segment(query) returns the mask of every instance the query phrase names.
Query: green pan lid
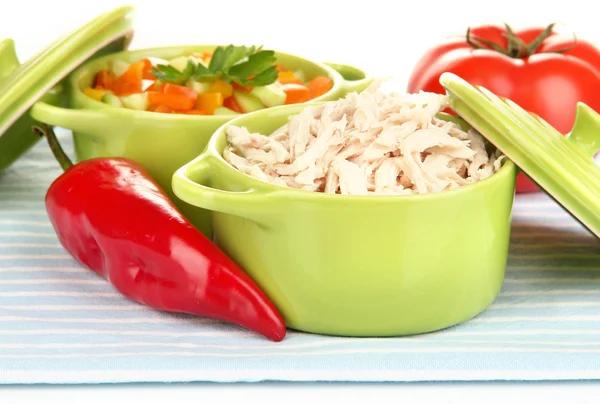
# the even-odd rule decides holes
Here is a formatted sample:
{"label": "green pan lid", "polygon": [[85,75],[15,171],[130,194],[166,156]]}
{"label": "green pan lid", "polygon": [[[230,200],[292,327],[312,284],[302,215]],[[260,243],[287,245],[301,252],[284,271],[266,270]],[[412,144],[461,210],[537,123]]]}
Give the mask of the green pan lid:
{"label": "green pan lid", "polygon": [[594,160],[594,156],[600,149],[600,116],[593,109],[582,103],[577,104],[576,118],[571,132],[564,136],[540,117],[523,109],[511,100],[497,96],[483,87],[473,85],[451,73],[443,73],[440,78],[440,82],[447,92],[452,109],[500,150],[543,190],[563,207],[593,234],[600,238],[600,168]]}
{"label": "green pan lid", "polygon": [[80,65],[91,58],[127,49],[133,37],[132,20],[133,6],[124,6],[101,15],[81,27],[59,39],[21,65],[17,57],[13,40],[9,39],[0,40],[0,171],[10,165],[40,139],[32,132],[31,127],[37,123],[27,113],[32,105],[40,99],[55,104],[62,103],[60,83],[64,78]]}

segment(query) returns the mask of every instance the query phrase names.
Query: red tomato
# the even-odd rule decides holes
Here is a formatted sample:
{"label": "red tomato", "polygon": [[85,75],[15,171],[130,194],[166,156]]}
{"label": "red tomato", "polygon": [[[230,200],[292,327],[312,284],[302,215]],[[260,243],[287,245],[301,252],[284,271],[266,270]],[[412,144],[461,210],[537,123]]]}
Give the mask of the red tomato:
{"label": "red tomato", "polygon": [[[513,33],[524,42],[520,46],[514,41],[514,52],[508,52],[507,28],[502,26],[484,25],[470,29],[469,37],[473,40],[480,40],[473,46],[467,42],[467,36],[443,43],[427,51],[416,64],[410,77],[407,90],[411,92],[425,91],[446,94],[438,80],[442,72],[452,72],[474,85],[480,85],[500,96],[510,99],[525,109],[540,116],[562,133],[567,134],[573,126],[577,103],[582,102],[600,112],[600,50],[586,41],[552,31],[544,33],[545,28],[535,27]],[[517,179],[517,192],[532,192],[540,189],[521,173]],[[537,37],[541,42],[537,48],[528,50],[524,45],[530,45]],[[503,49],[494,49],[493,44],[497,45]]]}

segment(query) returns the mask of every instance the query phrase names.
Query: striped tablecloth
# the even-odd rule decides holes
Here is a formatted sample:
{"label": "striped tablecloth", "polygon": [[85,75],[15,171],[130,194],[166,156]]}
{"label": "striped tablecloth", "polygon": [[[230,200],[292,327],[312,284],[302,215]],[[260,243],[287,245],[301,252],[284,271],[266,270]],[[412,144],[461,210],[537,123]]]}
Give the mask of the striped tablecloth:
{"label": "striped tablecloth", "polygon": [[[77,265],[59,245],[45,214],[43,199],[46,188],[60,172],[47,147],[43,140],[10,169],[0,174],[0,383],[85,383],[153,381],[219,381],[224,382],[274,380],[297,381],[402,381],[600,379],[600,243],[552,201],[542,195],[517,197],[514,213],[514,228],[508,269],[503,289],[491,308],[471,321],[444,331],[421,336],[381,339],[336,338],[290,332],[284,342],[275,344],[235,326],[209,320],[161,313],[126,300],[102,279]],[[68,151],[72,148],[68,133],[60,132],[60,138]]]}

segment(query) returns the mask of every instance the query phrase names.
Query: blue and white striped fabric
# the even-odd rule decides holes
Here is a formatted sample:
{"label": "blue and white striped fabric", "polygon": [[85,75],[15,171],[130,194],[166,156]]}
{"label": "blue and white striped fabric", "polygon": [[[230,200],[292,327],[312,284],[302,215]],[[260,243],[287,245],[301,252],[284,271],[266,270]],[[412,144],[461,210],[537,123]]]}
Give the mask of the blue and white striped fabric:
{"label": "blue and white striped fabric", "polygon": [[[43,201],[46,188],[61,172],[43,140],[12,167],[0,175],[0,383],[96,383],[206,381],[226,382],[272,380],[297,381],[400,381],[600,379],[600,243],[552,201],[542,195],[517,198],[514,214],[514,227],[509,265],[503,290],[491,308],[470,322],[439,332],[421,336],[381,339],[337,338],[290,332],[284,342],[276,344],[233,325],[187,316],[161,313],[131,302],[121,296],[102,279],[75,263],[60,246],[47,219]],[[60,139],[69,151],[73,148],[67,132],[60,132]]]}

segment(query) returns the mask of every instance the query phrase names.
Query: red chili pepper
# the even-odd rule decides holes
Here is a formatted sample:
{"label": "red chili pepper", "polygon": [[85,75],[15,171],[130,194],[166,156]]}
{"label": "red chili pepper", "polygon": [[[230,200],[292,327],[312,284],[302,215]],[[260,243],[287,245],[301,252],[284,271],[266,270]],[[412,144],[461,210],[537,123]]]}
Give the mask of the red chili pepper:
{"label": "red chili pepper", "polygon": [[185,313],[232,322],[259,333],[275,341],[282,341],[287,331],[280,313],[262,290],[221,250],[189,222],[178,210],[166,194],[144,168],[134,161],[123,158],[98,158],[86,160],[73,165],[62,149],[51,128],[33,128],[38,134],[45,135],[52,151],[65,171],[50,185],[45,198],[46,209],[53,227],[62,245],[79,263],[103,277],[125,296],[135,301],[160,310]]}

